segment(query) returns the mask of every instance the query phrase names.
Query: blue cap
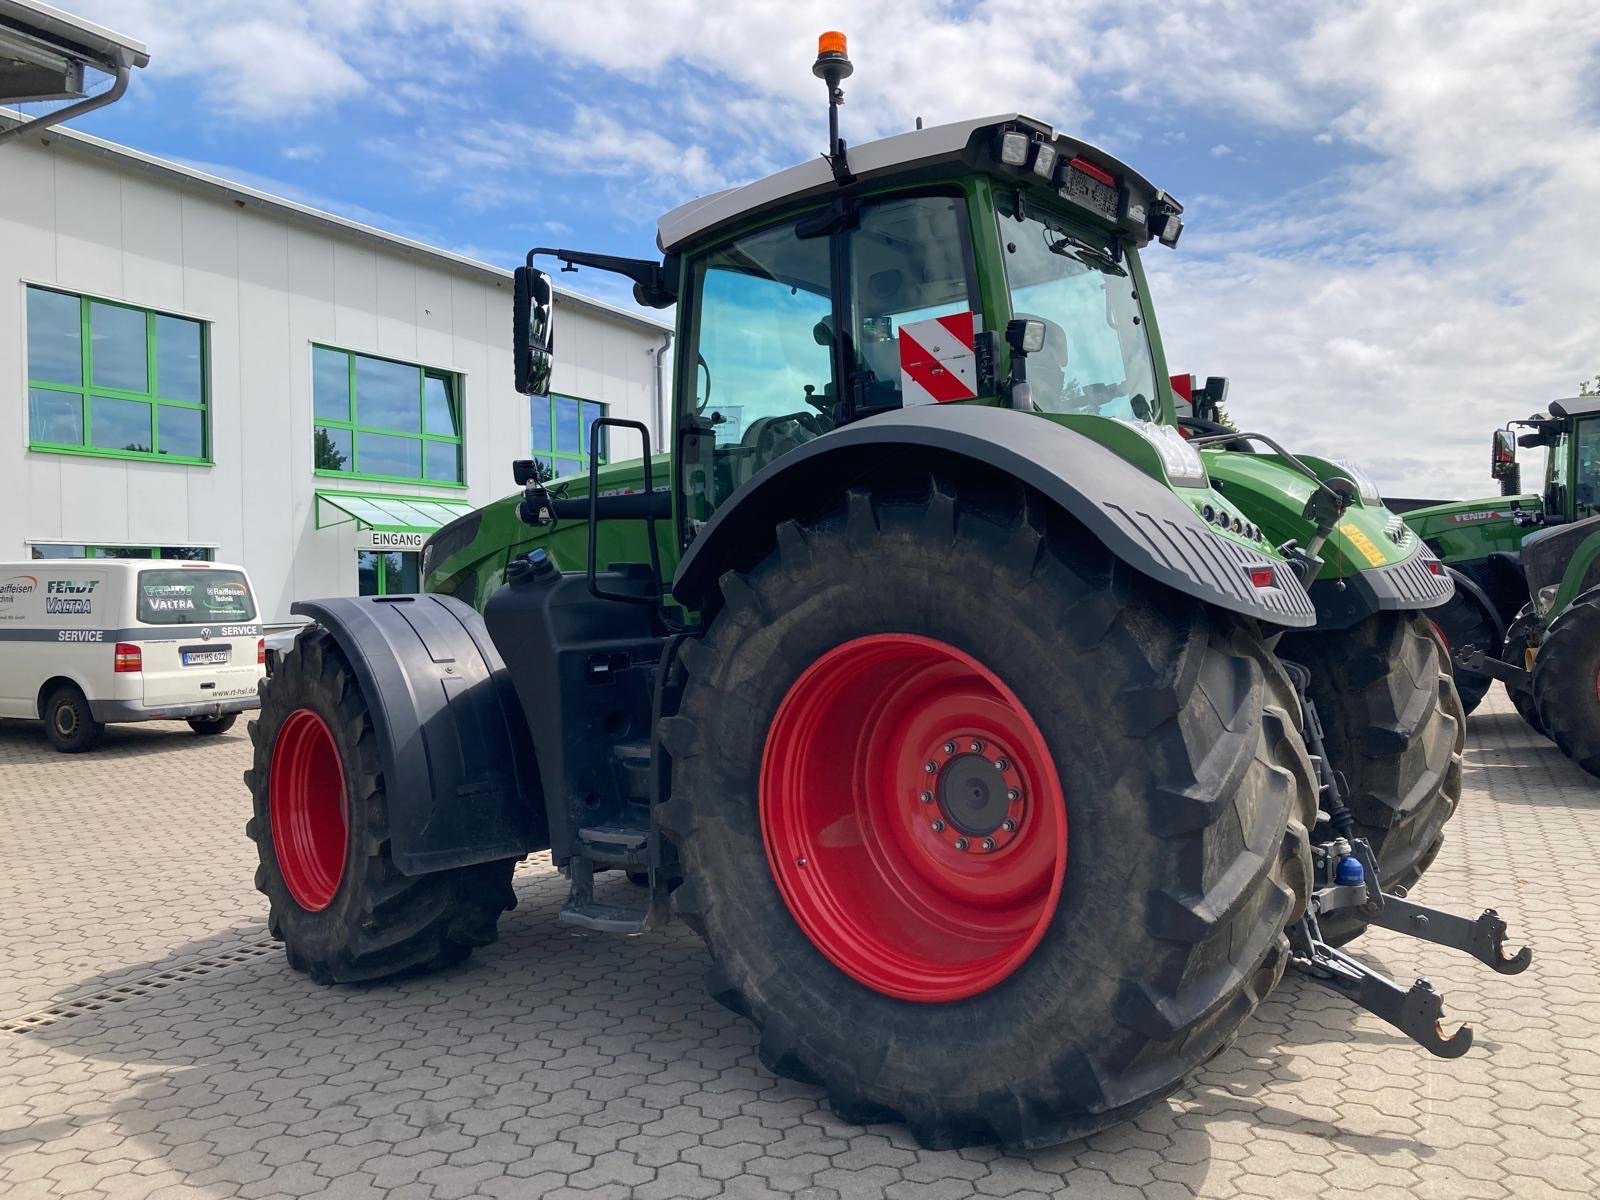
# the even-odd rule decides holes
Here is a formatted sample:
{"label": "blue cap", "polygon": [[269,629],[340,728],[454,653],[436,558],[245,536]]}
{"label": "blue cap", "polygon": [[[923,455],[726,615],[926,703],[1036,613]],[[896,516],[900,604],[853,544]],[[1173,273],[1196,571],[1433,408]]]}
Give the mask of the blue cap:
{"label": "blue cap", "polygon": [[541,565],[548,557],[547,550],[543,547],[538,547],[528,553],[526,557],[529,562],[535,565]]}
{"label": "blue cap", "polygon": [[1365,879],[1364,869],[1360,861],[1354,855],[1343,858],[1336,867],[1335,880],[1338,885],[1345,886],[1362,884]]}

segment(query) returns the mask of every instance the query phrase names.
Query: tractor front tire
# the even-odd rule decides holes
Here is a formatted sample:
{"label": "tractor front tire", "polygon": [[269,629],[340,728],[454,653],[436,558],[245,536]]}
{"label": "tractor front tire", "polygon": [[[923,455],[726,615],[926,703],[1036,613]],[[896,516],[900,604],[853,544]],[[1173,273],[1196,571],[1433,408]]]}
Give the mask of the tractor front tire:
{"label": "tractor front tire", "polygon": [[1583,593],[1553,622],[1540,644],[1533,666],[1532,695],[1539,723],[1564,754],[1589,774],[1600,777],[1600,592]]}
{"label": "tractor front tire", "polygon": [[829,517],[778,528],[777,548],[748,574],[728,573],[707,638],[682,647],[687,683],[680,712],[662,723],[673,767],[673,795],[659,814],[685,865],[675,907],[708,942],[713,995],[761,1027],[760,1058],[775,1073],[824,1086],[833,1109],[848,1122],[899,1120],[928,1148],[992,1141],[1030,1149],[1085,1135],[1157,1103],[1224,1047],[1287,965],[1286,926],[1303,912],[1311,882],[1307,831],[1315,818],[1315,790],[1292,687],[1252,626],[1159,587],[1115,562],[1078,524],[1020,493],[961,495],[941,484],[896,492],[857,490]]}
{"label": "tractor front tire", "polygon": [[[1279,656],[1310,668],[1309,696],[1321,719],[1330,765],[1343,776],[1358,835],[1372,844],[1384,888],[1413,887],[1435,858],[1443,842],[1443,828],[1460,801],[1465,719],[1444,646],[1425,616],[1384,611],[1344,630],[1287,635],[1278,643]],[[1367,923],[1350,909],[1321,918],[1322,933],[1331,944],[1344,944],[1363,932]]]}
{"label": "tractor front tire", "polygon": [[494,941],[499,915],[516,903],[511,883],[514,859],[412,876],[401,874],[390,851],[388,809],[377,738],[359,682],[330,634],[314,627],[304,631],[262,689],[260,716],[247,725],[254,747],[253,767],[243,776],[252,793],[254,814],[245,827],[260,856],[254,885],[269,898],[268,932],[284,942],[288,964],[322,984],[364,982],[428,971],[462,961],[474,948]]}
{"label": "tractor front tire", "polygon": [[1444,643],[1448,665],[1451,670],[1464,714],[1469,715],[1479,706],[1494,681],[1490,676],[1469,673],[1456,668],[1453,658],[1454,654],[1469,647],[1477,647],[1490,657],[1498,657],[1501,651],[1501,642],[1492,624],[1478,603],[1464,590],[1458,587],[1451,599],[1444,605],[1429,611],[1428,617]]}

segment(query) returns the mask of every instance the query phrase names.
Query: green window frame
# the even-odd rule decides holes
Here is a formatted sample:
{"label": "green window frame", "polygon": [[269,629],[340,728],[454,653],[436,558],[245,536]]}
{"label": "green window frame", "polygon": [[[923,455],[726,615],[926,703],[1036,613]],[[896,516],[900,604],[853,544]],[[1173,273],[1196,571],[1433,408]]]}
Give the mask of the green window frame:
{"label": "green window frame", "polygon": [[[547,397],[535,396],[529,398],[530,452],[535,461],[543,467],[545,479],[584,473],[588,470],[590,431],[592,422],[607,415],[607,405],[571,395],[553,393]],[[607,463],[608,440],[604,429],[597,461],[602,464]]]}
{"label": "green window frame", "polygon": [[192,561],[214,561],[215,550],[209,547],[177,546],[150,546],[37,543],[31,546],[32,560],[99,559],[126,559],[133,558],[174,559]]}
{"label": "green window frame", "polygon": [[412,594],[420,590],[420,552],[411,551],[358,550],[357,555],[357,595]]}
{"label": "green window frame", "polygon": [[[29,313],[28,356],[29,449],[33,451],[212,466],[210,408],[210,323],[196,318],[31,284],[26,286],[26,307]],[[95,337],[95,319],[102,317],[124,321],[143,320],[143,388],[113,385],[108,381],[96,382],[100,366],[108,373],[137,370],[139,356],[126,360],[126,341],[120,355],[113,355],[109,336]],[[59,361],[73,364],[77,381],[49,377],[46,363],[35,361],[34,347],[69,332],[77,344]],[[77,323],[49,329],[42,326],[47,297],[57,297],[77,303]],[[178,371],[176,356],[196,358],[192,372]],[[195,355],[186,354],[186,327],[193,327]],[[179,396],[177,381],[186,374],[191,395]],[[128,441],[121,446],[96,444],[99,437]],[[103,341],[103,363],[96,363],[96,340]],[[75,426],[75,437],[62,436]],[[163,382],[163,364],[170,378]]]}
{"label": "green window frame", "polygon": [[[321,477],[421,484],[433,487],[465,489],[464,432],[464,380],[460,374],[404,361],[352,351],[321,343],[311,343],[314,436],[313,451],[314,473]],[[400,404],[395,413],[409,412],[408,383],[399,378],[408,371],[416,374],[416,422],[413,428],[407,418],[374,420],[363,414],[362,375],[388,374],[387,385],[370,378],[365,389],[374,406]]]}

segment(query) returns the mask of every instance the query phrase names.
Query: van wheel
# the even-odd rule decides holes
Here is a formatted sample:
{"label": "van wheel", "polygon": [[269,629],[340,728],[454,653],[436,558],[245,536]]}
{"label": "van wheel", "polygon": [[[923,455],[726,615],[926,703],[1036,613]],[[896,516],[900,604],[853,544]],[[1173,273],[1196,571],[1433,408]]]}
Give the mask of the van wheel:
{"label": "van wheel", "polygon": [[196,734],[203,735],[219,735],[228,731],[235,723],[238,714],[228,714],[214,717],[201,717],[187,719],[187,723]]}
{"label": "van wheel", "polygon": [[65,753],[79,753],[91,749],[100,741],[104,731],[104,724],[94,719],[85,696],[75,685],[64,684],[55,688],[46,701],[43,714],[48,738],[58,751]]}

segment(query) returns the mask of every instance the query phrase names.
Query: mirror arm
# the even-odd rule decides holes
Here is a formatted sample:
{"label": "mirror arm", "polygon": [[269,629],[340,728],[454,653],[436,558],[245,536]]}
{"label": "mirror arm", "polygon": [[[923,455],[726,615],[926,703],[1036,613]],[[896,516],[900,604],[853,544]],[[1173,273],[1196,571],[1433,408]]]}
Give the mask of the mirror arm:
{"label": "mirror arm", "polygon": [[636,283],[635,296],[640,302],[653,307],[666,307],[676,301],[676,272],[669,269],[674,265],[671,259],[663,262],[549,247],[535,247],[528,252],[526,264],[533,267],[535,256],[543,254],[557,258],[563,265],[563,271],[571,271],[583,266],[620,274]]}

